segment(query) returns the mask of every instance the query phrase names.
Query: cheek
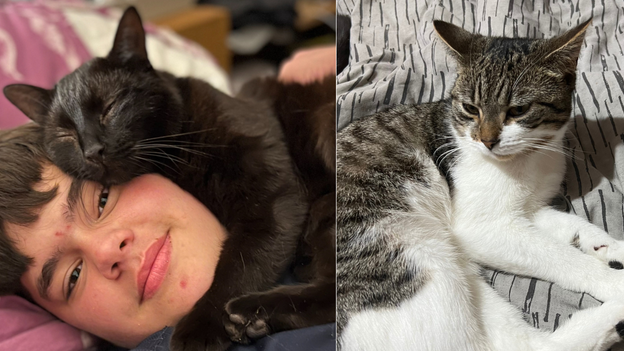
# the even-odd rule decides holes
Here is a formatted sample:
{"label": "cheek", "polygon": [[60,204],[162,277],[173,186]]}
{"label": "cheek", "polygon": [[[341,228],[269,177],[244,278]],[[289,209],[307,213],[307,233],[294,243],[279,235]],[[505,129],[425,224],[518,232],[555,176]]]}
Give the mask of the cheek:
{"label": "cheek", "polygon": [[54,162],[61,165],[66,164],[81,164],[84,160],[82,150],[75,137],[72,136],[62,137],[62,138],[46,142],[46,151]]}
{"label": "cheek", "polygon": [[467,128],[468,132],[468,133],[472,139],[477,140],[479,139],[479,130],[478,125],[475,124],[469,128]]}
{"label": "cheek", "polygon": [[108,334],[118,334],[128,327],[123,325],[128,321],[137,321],[136,311],[133,304],[130,303],[125,293],[122,289],[107,289],[107,287],[92,282],[82,292],[81,296],[70,304],[68,309],[59,311],[57,315],[61,319],[78,328],[92,333],[98,335],[108,337]]}
{"label": "cheek", "polygon": [[154,174],[148,174],[135,178],[125,185],[121,192],[121,196],[119,200],[128,205],[143,209],[160,207],[164,204],[168,204],[178,198],[177,190],[182,191],[165,178]]}

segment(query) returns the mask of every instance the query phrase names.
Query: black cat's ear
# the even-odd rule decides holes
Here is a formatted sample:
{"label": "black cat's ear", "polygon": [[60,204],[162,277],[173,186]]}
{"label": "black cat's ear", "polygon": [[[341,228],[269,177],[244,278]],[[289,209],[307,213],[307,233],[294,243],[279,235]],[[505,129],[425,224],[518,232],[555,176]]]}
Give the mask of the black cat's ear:
{"label": "black cat's ear", "polygon": [[544,57],[544,61],[552,61],[564,71],[569,72],[569,71],[574,72],[576,69],[577,62],[583,41],[585,33],[591,22],[591,19],[584,22],[572,29],[557,37],[547,40],[547,50],[548,54]]}
{"label": "black cat's ear", "polygon": [[468,60],[473,42],[477,36],[459,27],[449,23],[437,20],[433,22],[433,24],[435,31],[445,44],[449,47],[456,58],[461,61]]}
{"label": "black cat's ear", "polygon": [[138,58],[142,60],[148,61],[145,38],[145,33],[140,16],[134,7],[129,7],[122,16],[119,23],[112,48],[108,56],[109,59],[118,59],[125,63],[132,58]]}
{"label": "black cat's ear", "polygon": [[34,86],[23,84],[14,84],[6,86],[3,90],[4,94],[8,100],[25,114],[29,118],[40,125],[44,125],[52,99],[51,91]]}

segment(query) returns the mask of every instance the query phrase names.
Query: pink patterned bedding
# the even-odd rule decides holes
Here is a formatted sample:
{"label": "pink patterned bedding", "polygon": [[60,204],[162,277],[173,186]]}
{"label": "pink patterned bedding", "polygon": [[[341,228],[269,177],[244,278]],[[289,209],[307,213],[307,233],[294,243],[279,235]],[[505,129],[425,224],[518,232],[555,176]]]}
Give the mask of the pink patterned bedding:
{"label": "pink patterned bedding", "polygon": [[[61,11],[39,2],[25,3],[3,3],[0,7],[0,86],[5,86],[12,83],[21,82],[51,88],[55,82],[90,58],[91,56],[64,17]],[[5,129],[25,123],[29,120],[2,95],[0,101],[0,129]]]}

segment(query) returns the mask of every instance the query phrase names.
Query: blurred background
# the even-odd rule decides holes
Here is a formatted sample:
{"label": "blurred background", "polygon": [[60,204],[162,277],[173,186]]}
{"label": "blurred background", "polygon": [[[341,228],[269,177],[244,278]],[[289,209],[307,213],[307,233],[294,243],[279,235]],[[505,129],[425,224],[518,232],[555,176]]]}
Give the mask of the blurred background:
{"label": "blurred background", "polygon": [[230,75],[233,93],[237,91],[243,83],[251,77],[259,75],[275,75],[281,62],[296,50],[302,48],[335,43],[335,0],[175,0],[93,0],[96,4],[124,8],[130,5],[135,6],[146,20],[171,29],[182,36],[200,44],[212,54]]}
{"label": "blurred background", "polygon": [[[326,45],[335,45],[335,0],[50,0],[8,1],[0,0],[0,85],[5,86],[12,83],[26,83],[50,89],[57,81],[92,57],[106,56],[110,49],[119,18],[123,10],[131,5],[136,7],[142,17],[147,34],[148,55],[153,66],[180,76],[193,76],[207,81],[217,88],[234,95],[245,82],[256,76],[277,75],[282,62],[298,50]],[[1,95],[0,100],[0,129],[10,128],[29,121]]]}

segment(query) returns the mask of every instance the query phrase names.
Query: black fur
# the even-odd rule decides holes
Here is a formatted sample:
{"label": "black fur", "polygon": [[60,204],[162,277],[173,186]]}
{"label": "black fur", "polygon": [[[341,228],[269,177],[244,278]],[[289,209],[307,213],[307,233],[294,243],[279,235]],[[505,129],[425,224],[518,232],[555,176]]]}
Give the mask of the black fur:
{"label": "black fur", "polygon": [[343,15],[337,15],[336,20],[336,24],[337,30],[336,30],[337,62],[337,71],[338,73],[342,72],[347,65],[348,65],[350,52],[350,37],[351,21],[349,16]]}

